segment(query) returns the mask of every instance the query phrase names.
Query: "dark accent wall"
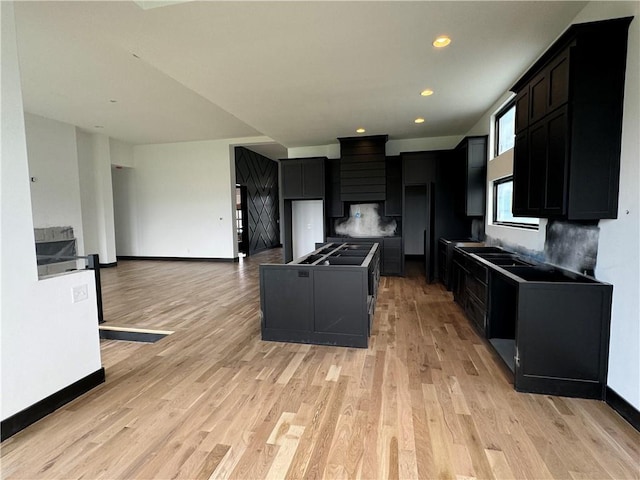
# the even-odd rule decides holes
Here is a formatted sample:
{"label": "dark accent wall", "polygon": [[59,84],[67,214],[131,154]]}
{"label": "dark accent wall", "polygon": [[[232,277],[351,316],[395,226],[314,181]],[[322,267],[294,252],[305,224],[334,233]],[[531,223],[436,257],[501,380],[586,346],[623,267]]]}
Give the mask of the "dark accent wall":
{"label": "dark accent wall", "polygon": [[235,158],[236,183],[247,187],[247,199],[249,238],[249,255],[280,245],[278,194],[278,166],[276,162],[243,147],[235,147]]}

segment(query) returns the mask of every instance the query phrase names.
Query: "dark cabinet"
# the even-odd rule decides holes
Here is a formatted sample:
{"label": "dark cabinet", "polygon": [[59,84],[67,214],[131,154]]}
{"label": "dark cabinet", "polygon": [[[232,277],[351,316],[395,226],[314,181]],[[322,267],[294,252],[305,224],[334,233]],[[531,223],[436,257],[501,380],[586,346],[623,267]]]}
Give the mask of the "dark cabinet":
{"label": "dark cabinet", "polygon": [[621,129],[628,26],[631,18],[624,18],[592,23],[573,25],[512,88],[516,95],[516,143],[514,151],[514,185],[513,214],[523,216],[585,220],[617,217]]}
{"label": "dark cabinet", "polygon": [[485,215],[486,175],[487,151],[487,136],[480,136],[476,137],[466,137],[456,148],[457,162],[460,166],[462,183],[458,188],[457,210],[463,215],[470,217]]}
{"label": "dark cabinet", "polygon": [[328,181],[326,188],[326,213],[329,218],[344,217],[344,202],[342,202],[340,195],[340,163],[339,159],[329,159],[326,164],[327,168],[326,177]]}
{"label": "dark cabinet", "polygon": [[545,217],[561,215],[566,209],[566,198],[565,194],[568,175],[567,140],[567,134],[568,123],[566,106],[557,110],[521,133],[516,136],[514,171],[514,196],[513,211],[515,215],[523,215],[533,217]]}
{"label": "dark cabinet", "polygon": [[340,184],[341,200],[350,202],[371,201],[386,201],[386,167],[385,146],[388,136],[383,134],[378,136],[356,137],[339,138],[341,149],[340,172]]}
{"label": "dark cabinet", "polygon": [[[518,265],[519,259],[502,262],[486,248],[460,247],[453,249],[454,298],[472,324],[479,329],[513,373],[515,390],[526,392],[602,399],[606,386],[612,286],[599,282],[593,278],[543,264]],[[503,251],[503,259],[509,252]]]}
{"label": "dark cabinet", "polygon": [[383,261],[382,268],[383,275],[402,275],[403,271],[402,239],[401,237],[385,237],[383,240],[383,248],[382,257]]}
{"label": "dark cabinet", "polygon": [[[260,287],[261,328],[263,340],[307,343],[367,348],[374,313],[379,277],[379,248],[365,244],[362,257],[348,256],[354,262],[315,265],[294,263],[282,264],[263,264],[259,266]],[[326,255],[332,261],[329,254],[337,249],[343,248],[343,244],[335,244],[327,252],[313,251],[307,258]]]}
{"label": "dark cabinet", "polygon": [[398,156],[393,157],[387,157],[386,162],[386,199],[384,203],[385,216],[402,216],[402,191],[403,187],[402,182],[402,159]]}
{"label": "dark cabinet", "polygon": [[326,158],[320,157],[318,158],[292,159],[281,159],[283,199],[317,199],[324,198],[325,192],[325,165]]}
{"label": "dark cabinet", "polygon": [[487,267],[467,256],[454,251],[454,299],[462,308],[469,319],[480,332],[485,336],[486,329],[488,286],[488,271]]}

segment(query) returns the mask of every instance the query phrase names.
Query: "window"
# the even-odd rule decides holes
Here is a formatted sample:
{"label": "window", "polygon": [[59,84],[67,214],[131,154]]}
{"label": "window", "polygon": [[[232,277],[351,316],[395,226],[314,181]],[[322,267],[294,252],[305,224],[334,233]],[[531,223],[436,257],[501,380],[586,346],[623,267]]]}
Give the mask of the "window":
{"label": "window", "polygon": [[512,213],[513,183],[513,177],[511,176],[494,181],[493,202],[493,223],[497,225],[515,226],[523,228],[537,229],[539,224],[539,218],[521,217],[514,217]]}
{"label": "window", "polygon": [[513,101],[496,114],[495,121],[496,156],[497,156],[514,147],[515,137],[515,104]]}

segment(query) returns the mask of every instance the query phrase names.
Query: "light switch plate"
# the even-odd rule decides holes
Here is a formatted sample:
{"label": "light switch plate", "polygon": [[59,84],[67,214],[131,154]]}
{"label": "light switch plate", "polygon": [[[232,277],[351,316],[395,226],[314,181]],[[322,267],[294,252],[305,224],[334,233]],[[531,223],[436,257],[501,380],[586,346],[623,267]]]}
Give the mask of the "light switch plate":
{"label": "light switch plate", "polygon": [[82,285],[72,287],[72,302],[77,303],[88,299],[88,287],[87,283]]}

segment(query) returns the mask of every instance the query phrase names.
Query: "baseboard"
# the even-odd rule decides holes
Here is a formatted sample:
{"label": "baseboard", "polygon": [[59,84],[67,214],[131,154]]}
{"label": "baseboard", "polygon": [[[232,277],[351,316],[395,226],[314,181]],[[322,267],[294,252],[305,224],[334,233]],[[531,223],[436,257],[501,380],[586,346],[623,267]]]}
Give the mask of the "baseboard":
{"label": "baseboard", "polygon": [[162,261],[181,261],[204,262],[239,262],[239,257],[231,258],[202,257],[179,257],[159,256],[161,257],[153,256],[117,256],[118,260],[139,260]]}
{"label": "baseboard", "polygon": [[623,418],[637,430],[640,431],[640,411],[639,411],[613,390],[607,385],[605,395],[605,401],[610,406]]}
{"label": "baseboard", "polygon": [[34,423],[61,407],[87,392],[105,381],[105,368],[101,368],[94,372],[23,410],[2,421],[0,431],[1,429],[0,441],[3,441]]}
{"label": "baseboard", "polygon": [[116,262],[106,263],[100,263],[100,268],[109,268],[116,267],[117,265],[117,260]]}

